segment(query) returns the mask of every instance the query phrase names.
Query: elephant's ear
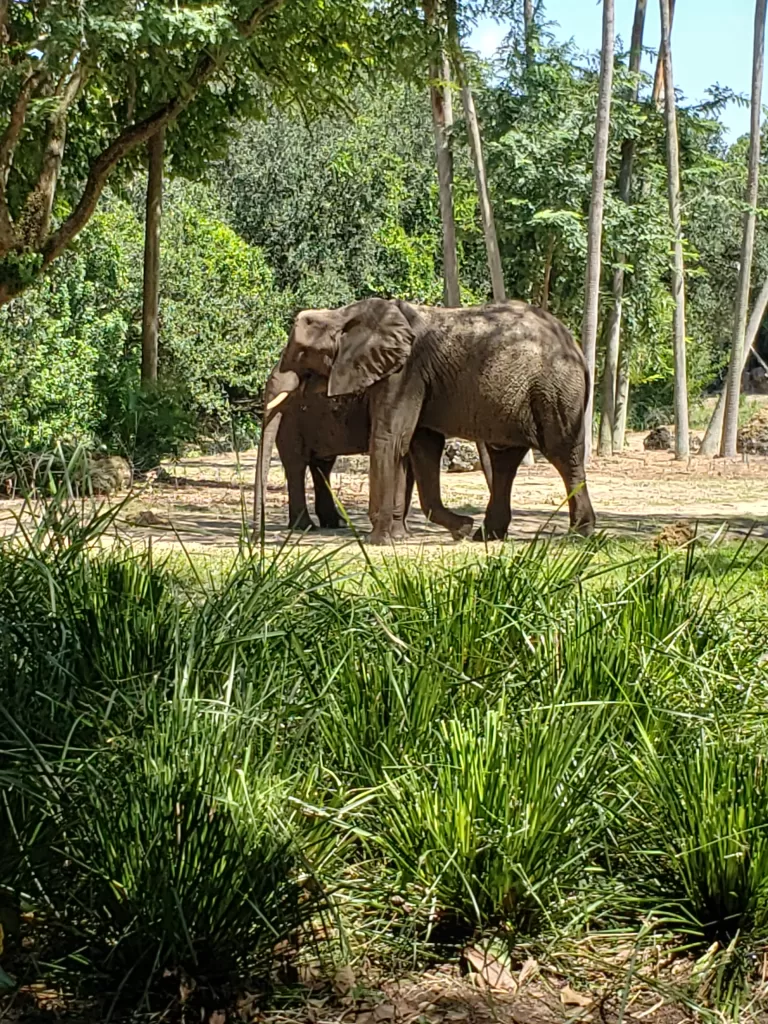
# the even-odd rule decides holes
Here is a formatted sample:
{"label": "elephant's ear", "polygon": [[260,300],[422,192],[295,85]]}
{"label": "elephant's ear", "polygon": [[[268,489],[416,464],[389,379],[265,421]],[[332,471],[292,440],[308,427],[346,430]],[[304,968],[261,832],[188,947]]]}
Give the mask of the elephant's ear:
{"label": "elephant's ear", "polygon": [[338,337],[338,345],[328,383],[328,395],[332,396],[359,392],[402,368],[410,354],[414,333],[406,318],[394,303],[380,301],[382,309],[377,308],[354,314],[342,327]]}

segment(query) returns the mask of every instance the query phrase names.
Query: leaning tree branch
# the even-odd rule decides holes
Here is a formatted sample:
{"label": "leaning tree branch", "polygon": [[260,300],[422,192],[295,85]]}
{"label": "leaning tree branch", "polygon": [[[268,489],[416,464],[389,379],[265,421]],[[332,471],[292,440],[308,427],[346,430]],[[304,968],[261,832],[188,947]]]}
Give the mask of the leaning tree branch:
{"label": "leaning tree branch", "polygon": [[[49,266],[66,248],[88,222],[94,211],[109,177],[121,160],[179,117],[214,73],[219,70],[228,55],[226,51],[216,56],[204,53],[199,56],[194,70],[180,93],[147,118],[125,129],[96,159],[92,165],[80,200],[72,213],[49,238],[42,247],[43,267]],[[236,26],[241,39],[248,39],[266,18],[284,4],[286,0],[267,0],[247,19]],[[4,299],[0,289],[0,305]]]}
{"label": "leaning tree branch", "polygon": [[37,183],[27,198],[21,220],[21,237],[24,242],[37,247],[42,244],[50,228],[54,199],[63,157],[66,137],[68,112],[78,95],[87,77],[87,66],[82,62],[76,66],[68,81],[59,83],[60,97],[57,106],[50,119]]}
{"label": "leaning tree branch", "polygon": [[6,189],[16,146],[23,127],[30,98],[43,76],[40,70],[29,74],[23,82],[11,111],[10,119],[0,139],[0,254],[4,254],[13,247],[15,235],[14,226],[7,202]]}

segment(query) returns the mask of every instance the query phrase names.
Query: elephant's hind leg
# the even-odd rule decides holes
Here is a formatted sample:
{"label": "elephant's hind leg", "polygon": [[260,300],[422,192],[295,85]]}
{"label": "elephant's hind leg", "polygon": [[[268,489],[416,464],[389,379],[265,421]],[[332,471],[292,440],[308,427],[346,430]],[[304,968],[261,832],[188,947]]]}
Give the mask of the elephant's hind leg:
{"label": "elephant's hind leg", "polygon": [[440,463],[445,441],[443,435],[425,428],[418,428],[411,441],[410,455],[422,509],[428,520],[446,528],[456,541],[469,536],[474,521],[469,517],[459,515],[446,508],[442,501],[440,489]]}
{"label": "elephant's hind leg", "polygon": [[596,519],[587,486],[584,464],[583,446],[576,445],[573,449],[565,453],[559,451],[553,454],[544,453],[555,467],[563,479],[568,497],[569,512],[571,529],[585,536],[589,536],[594,532]]}
{"label": "elephant's hind leg", "polygon": [[505,539],[511,520],[511,492],[516,473],[528,450],[527,448],[488,449],[492,470],[491,496],[487,507],[483,525],[475,534],[473,539],[477,541],[486,540]]}

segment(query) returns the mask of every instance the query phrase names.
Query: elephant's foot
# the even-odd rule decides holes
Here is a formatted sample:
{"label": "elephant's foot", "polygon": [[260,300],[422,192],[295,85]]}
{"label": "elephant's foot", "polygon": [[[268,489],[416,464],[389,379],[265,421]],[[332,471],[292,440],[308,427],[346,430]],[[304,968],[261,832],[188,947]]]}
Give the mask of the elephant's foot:
{"label": "elephant's foot", "polygon": [[365,538],[365,543],[372,546],[387,546],[392,544],[405,538],[405,532],[396,532],[394,526],[389,530],[381,530],[375,527]]}
{"label": "elephant's foot", "polygon": [[470,537],[474,525],[474,521],[471,517],[457,516],[458,519],[461,520],[460,524],[450,528],[451,537],[456,541],[461,541]]}
{"label": "elephant's foot", "polygon": [[290,529],[302,532],[315,532],[317,528],[311,519],[307,511],[304,510],[294,517],[290,517]]}
{"label": "elephant's foot", "polygon": [[320,529],[337,530],[344,528],[347,524],[339,517],[335,517],[331,519],[323,517],[319,517]]}
{"label": "elephant's foot", "polygon": [[402,541],[408,538],[410,532],[407,526],[403,521],[395,520],[392,525],[391,532],[391,539],[397,541]]}
{"label": "elephant's foot", "polygon": [[587,538],[594,534],[596,527],[594,519],[586,520],[580,522],[572,523],[570,529],[572,534],[579,535],[582,537]]}
{"label": "elephant's foot", "polygon": [[476,542],[481,542],[497,540],[504,540],[507,535],[508,526],[498,527],[488,526],[484,524],[474,532],[472,539]]}

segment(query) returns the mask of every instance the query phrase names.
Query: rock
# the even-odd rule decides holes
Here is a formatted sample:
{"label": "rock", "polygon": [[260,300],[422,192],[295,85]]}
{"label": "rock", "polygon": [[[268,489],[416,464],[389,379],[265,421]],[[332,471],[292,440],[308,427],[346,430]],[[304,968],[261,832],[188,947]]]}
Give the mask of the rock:
{"label": "rock", "polygon": [[140,512],[136,515],[126,520],[130,525],[143,527],[154,526],[161,526],[165,527],[170,526],[169,520],[159,516],[152,510],[148,509]]}
{"label": "rock", "polygon": [[87,474],[91,489],[94,494],[107,495],[114,493],[130,485],[132,477],[131,467],[127,460],[119,456],[107,456],[103,457],[95,457],[89,460],[87,468]]}
{"label": "rock", "polygon": [[668,524],[662,528],[655,539],[654,546],[658,548],[669,547],[678,547],[683,546],[691,542],[696,537],[695,528],[690,522],[683,521]]}
{"label": "rock", "polygon": [[333,473],[366,474],[369,472],[369,459],[367,455],[350,455],[338,457],[335,463]]}
{"label": "rock", "polygon": [[441,464],[445,470],[450,473],[480,471],[482,467],[476,446],[463,440],[451,439],[446,442]]}
{"label": "rock", "polygon": [[750,454],[768,455],[768,406],[763,406],[752,419],[751,419],[739,430],[738,435],[737,447],[738,451]]}
{"label": "rock", "polygon": [[650,431],[643,442],[645,450],[671,450],[674,445],[674,439],[672,433],[665,427],[657,427]]}

